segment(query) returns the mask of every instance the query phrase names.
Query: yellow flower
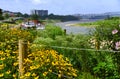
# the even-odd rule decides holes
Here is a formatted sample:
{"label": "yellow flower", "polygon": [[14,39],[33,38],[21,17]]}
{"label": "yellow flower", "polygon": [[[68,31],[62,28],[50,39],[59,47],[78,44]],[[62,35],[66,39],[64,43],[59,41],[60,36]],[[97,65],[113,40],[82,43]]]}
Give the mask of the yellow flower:
{"label": "yellow flower", "polygon": [[3,72],[1,75],[0,73],[0,77],[3,77],[4,76]]}
{"label": "yellow flower", "polygon": [[11,71],[9,69],[6,73],[6,74],[10,74]]}
{"label": "yellow flower", "polygon": [[18,62],[13,63],[14,66],[17,66],[18,64]]}
{"label": "yellow flower", "polygon": [[13,74],[13,77],[16,78],[16,74]]}
{"label": "yellow flower", "polygon": [[58,76],[60,79],[62,75],[60,74],[58,74]]}
{"label": "yellow flower", "polygon": [[17,54],[19,52],[14,52],[12,53]]}
{"label": "yellow flower", "polygon": [[45,60],[48,62],[50,62],[50,59]]}
{"label": "yellow flower", "polygon": [[33,72],[32,76],[36,76],[35,72],[34,74]]}
{"label": "yellow flower", "polygon": [[28,57],[32,56],[32,54],[29,54]]}
{"label": "yellow flower", "polygon": [[2,52],[0,52],[0,55],[5,54]]}
{"label": "yellow flower", "polygon": [[0,60],[3,60],[1,61],[5,60],[5,58],[1,58]]}
{"label": "yellow flower", "polygon": [[70,75],[72,74],[68,72],[67,74]]}
{"label": "yellow flower", "polygon": [[28,72],[24,75],[27,77],[30,76],[30,72]]}
{"label": "yellow flower", "polygon": [[30,70],[33,70],[38,68],[35,66],[30,66]]}
{"label": "yellow flower", "polygon": [[0,66],[0,70],[4,68],[4,64],[3,64],[1,65]]}
{"label": "yellow flower", "polygon": [[[30,65],[25,65],[25,68],[30,68],[29,71],[29,72],[33,72],[30,74],[31,73],[27,73],[24,75],[28,77],[29,76],[35,77],[32,79],[37,79],[40,77],[36,75],[38,74],[34,74],[37,72],[33,71],[35,70],[33,69],[38,70],[38,68],[44,69],[43,70],[43,76],[47,76],[48,73],[52,72],[53,69],[57,70],[59,74],[57,76],[61,78],[62,74],[65,74],[67,76],[72,76],[76,77],[77,75],[77,70],[72,67],[74,66],[70,63],[68,58],[63,58],[65,57],[61,54],[60,56],[56,51],[52,50],[39,50],[41,51],[36,51],[28,54],[29,58],[25,59],[25,64],[29,64]],[[47,69],[49,71],[44,71]]]}
{"label": "yellow flower", "polygon": [[32,63],[32,61],[31,60],[27,58],[26,60],[25,58],[25,62],[29,62]]}
{"label": "yellow flower", "polygon": [[12,56],[13,59],[17,57],[13,56]]}
{"label": "yellow flower", "polygon": [[55,65],[58,65],[58,61],[57,62],[56,60]]}
{"label": "yellow flower", "polygon": [[77,77],[77,74],[73,73],[73,76]]}
{"label": "yellow flower", "polygon": [[53,67],[55,64],[53,61],[52,63]]}
{"label": "yellow flower", "polygon": [[69,60],[66,56],[66,61],[70,61]]}
{"label": "yellow flower", "polygon": [[61,69],[60,71],[59,69],[59,73],[62,73]]}
{"label": "yellow flower", "polygon": [[24,79],[24,76],[20,76],[20,79]]}
{"label": "yellow flower", "polygon": [[46,76],[48,73],[49,72],[45,72],[44,71],[43,76]]}
{"label": "yellow flower", "polygon": [[38,76],[33,79],[39,79],[39,76]]}
{"label": "yellow flower", "polygon": [[11,54],[7,53],[7,57],[11,56],[9,55]]}
{"label": "yellow flower", "polygon": [[9,53],[11,51],[9,50],[5,50],[5,52]]}
{"label": "yellow flower", "polygon": [[[38,68],[41,66],[39,64],[35,66]],[[42,66],[42,63],[41,64]]]}
{"label": "yellow flower", "polygon": [[8,48],[11,48],[10,44],[9,46],[8,44]]}
{"label": "yellow flower", "polygon": [[52,72],[51,68],[50,70],[49,68],[49,72]]}

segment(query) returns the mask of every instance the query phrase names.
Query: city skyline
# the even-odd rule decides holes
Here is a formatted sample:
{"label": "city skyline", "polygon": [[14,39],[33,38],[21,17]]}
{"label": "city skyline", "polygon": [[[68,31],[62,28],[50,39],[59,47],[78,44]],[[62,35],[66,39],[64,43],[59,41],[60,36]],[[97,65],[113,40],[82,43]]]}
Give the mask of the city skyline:
{"label": "city skyline", "polygon": [[92,1],[86,0],[63,0],[65,1],[61,0],[62,1],[54,0],[11,0],[13,1],[9,0],[1,0],[0,4],[0,8],[4,9],[2,10],[7,10],[15,12],[19,12],[26,13],[30,14],[30,11],[33,9],[44,10],[48,10],[50,15],[50,13],[62,15],[75,14],[79,13],[80,14],[89,14],[94,13],[96,14],[108,12],[115,12],[119,11],[120,13],[120,1],[118,0],[90,0]]}

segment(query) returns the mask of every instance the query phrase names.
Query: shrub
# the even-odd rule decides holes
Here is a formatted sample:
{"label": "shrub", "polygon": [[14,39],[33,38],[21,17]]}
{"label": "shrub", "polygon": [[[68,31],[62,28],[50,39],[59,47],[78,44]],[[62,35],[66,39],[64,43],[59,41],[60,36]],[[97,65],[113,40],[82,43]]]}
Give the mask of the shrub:
{"label": "shrub", "polygon": [[[56,51],[52,50],[43,50],[39,51],[33,52],[29,54],[27,59],[25,59],[25,61],[24,65],[25,65],[27,69],[25,69],[26,71],[24,76],[26,76],[31,78],[34,77],[33,78],[37,76],[39,76],[41,78],[51,78],[49,79],[53,78],[51,79],[59,78],[57,79],[61,78],[65,78],[63,77],[66,76],[71,77],[69,78],[76,77],[77,75],[77,70],[73,68],[68,59],[69,58],[67,58],[60,54],[60,56]],[[36,74],[36,76],[32,76],[34,75],[32,74]],[[29,73],[31,74],[28,76],[27,75]]]}
{"label": "shrub", "polygon": [[[120,32],[119,29],[120,31],[119,23],[120,25],[119,19],[115,19],[117,20],[106,20],[100,23],[98,27],[95,28],[95,31],[93,31],[93,35],[92,35],[95,41],[93,42],[95,43],[94,46],[95,44],[94,48],[98,50],[101,49],[109,50],[118,51],[119,49],[119,43],[120,37],[119,37]],[[120,54],[118,53],[111,52],[113,53],[107,52],[102,52],[98,53],[101,55],[99,56],[100,57],[94,56],[98,58],[95,58],[98,62],[96,66],[93,67],[94,71],[97,75],[98,76],[102,78],[108,79],[112,79],[119,78],[119,74],[117,73],[120,73],[120,65],[119,67],[120,62],[118,61],[120,58]],[[99,58],[101,59],[98,59]],[[105,60],[102,60],[103,59]],[[114,65],[115,64],[117,65]]]}
{"label": "shrub", "polygon": [[63,35],[63,31],[60,27],[53,25],[47,25],[45,31],[46,29],[46,33],[49,34],[47,35],[53,39],[55,39],[55,37],[59,35]]}

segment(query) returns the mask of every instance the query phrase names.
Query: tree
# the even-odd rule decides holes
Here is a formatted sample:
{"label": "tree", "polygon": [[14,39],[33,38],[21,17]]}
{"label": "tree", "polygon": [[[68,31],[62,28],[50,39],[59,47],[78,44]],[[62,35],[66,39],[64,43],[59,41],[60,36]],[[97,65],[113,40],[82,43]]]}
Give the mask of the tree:
{"label": "tree", "polygon": [[32,20],[38,20],[39,18],[39,16],[35,14],[32,14],[31,17]]}
{"label": "tree", "polygon": [[0,15],[0,20],[3,20],[4,18],[4,17]]}
{"label": "tree", "polygon": [[2,9],[0,9],[0,15],[2,15]]}
{"label": "tree", "polygon": [[4,16],[6,20],[7,19],[10,17],[8,13],[7,12]]}
{"label": "tree", "polygon": [[26,14],[23,14],[24,19],[25,18],[28,18],[29,16],[29,15],[25,13]]}
{"label": "tree", "polygon": [[16,16],[18,17],[22,17],[24,15],[22,13],[18,12]]}
{"label": "tree", "polygon": [[0,9],[0,20],[3,20],[5,18],[2,16],[3,12],[2,14],[2,9]]}

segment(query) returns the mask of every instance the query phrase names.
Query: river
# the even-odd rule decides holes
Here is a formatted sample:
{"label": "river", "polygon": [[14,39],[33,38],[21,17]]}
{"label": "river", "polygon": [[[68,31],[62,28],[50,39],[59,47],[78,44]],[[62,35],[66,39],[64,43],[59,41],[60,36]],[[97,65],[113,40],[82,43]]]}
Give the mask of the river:
{"label": "river", "polygon": [[91,27],[79,26],[81,27],[77,26],[72,26],[72,24],[81,23],[89,22],[93,22],[98,21],[96,19],[94,20],[86,20],[74,21],[62,22],[56,23],[56,25],[61,27],[62,29],[66,29],[66,33],[68,34],[72,33],[73,34],[88,34],[91,30],[95,29],[93,27],[89,28]]}

